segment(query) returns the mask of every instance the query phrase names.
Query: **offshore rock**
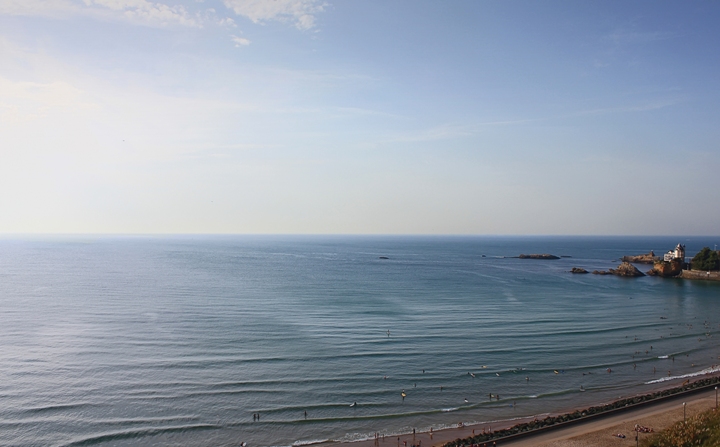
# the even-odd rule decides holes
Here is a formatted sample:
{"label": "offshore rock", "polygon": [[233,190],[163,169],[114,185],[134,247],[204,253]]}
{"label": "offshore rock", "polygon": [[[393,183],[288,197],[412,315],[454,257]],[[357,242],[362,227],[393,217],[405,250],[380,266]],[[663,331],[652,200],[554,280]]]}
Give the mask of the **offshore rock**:
{"label": "offshore rock", "polygon": [[609,272],[614,275],[618,276],[627,277],[640,277],[646,275],[640,271],[634,266],[628,262],[624,262],[616,269],[610,269]]}
{"label": "offshore rock", "polygon": [[560,259],[560,257],[550,254],[520,254],[519,257],[521,259],[547,259],[549,260]]}
{"label": "offshore rock", "polygon": [[585,274],[589,273],[588,271],[582,268],[573,267],[570,272],[574,274]]}
{"label": "offshore rock", "polygon": [[620,261],[626,262],[648,264],[653,264],[661,258],[656,256],[655,256],[653,251],[651,251],[647,254],[643,254],[631,256],[623,256]]}
{"label": "offshore rock", "polygon": [[640,271],[635,267],[631,264],[627,262],[623,262],[622,264],[617,267],[617,269],[610,269],[607,271],[601,271],[595,270],[591,273],[598,275],[613,275],[625,277],[636,277],[645,276],[645,274]]}

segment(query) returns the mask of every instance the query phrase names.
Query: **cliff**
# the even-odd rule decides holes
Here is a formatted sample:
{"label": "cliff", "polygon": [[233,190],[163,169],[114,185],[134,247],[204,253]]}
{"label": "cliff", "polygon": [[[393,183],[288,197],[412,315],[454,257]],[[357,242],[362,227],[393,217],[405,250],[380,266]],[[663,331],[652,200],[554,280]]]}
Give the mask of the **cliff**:
{"label": "cliff", "polygon": [[668,262],[660,260],[656,261],[653,266],[653,269],[647,272],[650,276],[672,277],[680,275],[682,271],[684,263],[681,259],[675,259]]}

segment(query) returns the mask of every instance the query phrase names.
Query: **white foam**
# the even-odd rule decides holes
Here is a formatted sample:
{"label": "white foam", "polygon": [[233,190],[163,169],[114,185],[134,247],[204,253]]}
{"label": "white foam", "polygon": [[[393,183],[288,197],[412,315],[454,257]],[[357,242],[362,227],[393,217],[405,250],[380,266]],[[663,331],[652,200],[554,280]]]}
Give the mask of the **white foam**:
{"label": "white foam", "polygon": [[661,359],[668,359],[669,356],[667,355],[662,355],[664,356],[659,356],[656,358]]}
{"label": "white foam", "polygon": [[714,367],[710,367],[699,371],[678,376],[671,376],[658,379],[647,382],[644,384],[654,384],[661,383],[667,381],[679,379],[695,377],[712,373],[720,372],[720,366],[716,366]]}
{"label": "white foam", "polygon": [[443,412],[449,412],[456,411],[460,409],[459,407],[455,407],[453,408],[448,408],[440,410]]}
{"label": "white foam", "polygon": [[292,447],[305,446],[316,444],[324,443],[326,442],[330,442],[333,440],[327,439],[319,439],[315,440],[302,440],[296,441],[292,443]]}

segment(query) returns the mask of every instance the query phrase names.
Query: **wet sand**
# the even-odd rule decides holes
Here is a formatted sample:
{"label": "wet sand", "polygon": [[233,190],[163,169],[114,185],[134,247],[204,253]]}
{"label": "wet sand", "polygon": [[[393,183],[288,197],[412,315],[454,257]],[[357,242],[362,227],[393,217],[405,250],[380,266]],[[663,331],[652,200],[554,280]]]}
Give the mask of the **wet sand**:
{"label": "wet sand", "polygon": [[[688,417],[698,413],[715,407],[715,389],[679,399],[673,399],[662,401],[597,419],[575,423],[569,426],[532,435],[513,441],[500,441],[497,445],[519,447],[547,447],[634,446],[636,442],[634,429],[635,423],[659,431],[683,419],[682,401],[687,403],[686,411]],[[509,421],[501,421],[491,424],[483,424],[440,430],[433,433],[421,433],[395,436],[348,443],[325,443],[323,447],[402,447],[414,445],[427,446],[439,446],[459,438],[465,438],[482,433],[483,429],[498,430],[534,420],[534,415],[526,418]],[[619,433],[627,435],[624,439],[614,436]],[[649,434],[640,433],[641,439]]]}

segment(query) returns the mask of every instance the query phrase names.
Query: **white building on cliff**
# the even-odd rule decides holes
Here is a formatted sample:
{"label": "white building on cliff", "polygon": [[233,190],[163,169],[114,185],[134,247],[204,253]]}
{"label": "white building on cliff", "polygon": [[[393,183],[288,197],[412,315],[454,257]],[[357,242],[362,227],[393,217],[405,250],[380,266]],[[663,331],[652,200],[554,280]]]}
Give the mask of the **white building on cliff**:
{"label": "white building on cliff", "polygon": [[668,252],[664,256],[664,261],[669,262],[675,259],[680,259],[684,261],[685,257],[685,245],[681,244],[678,244],[675,249]]}

